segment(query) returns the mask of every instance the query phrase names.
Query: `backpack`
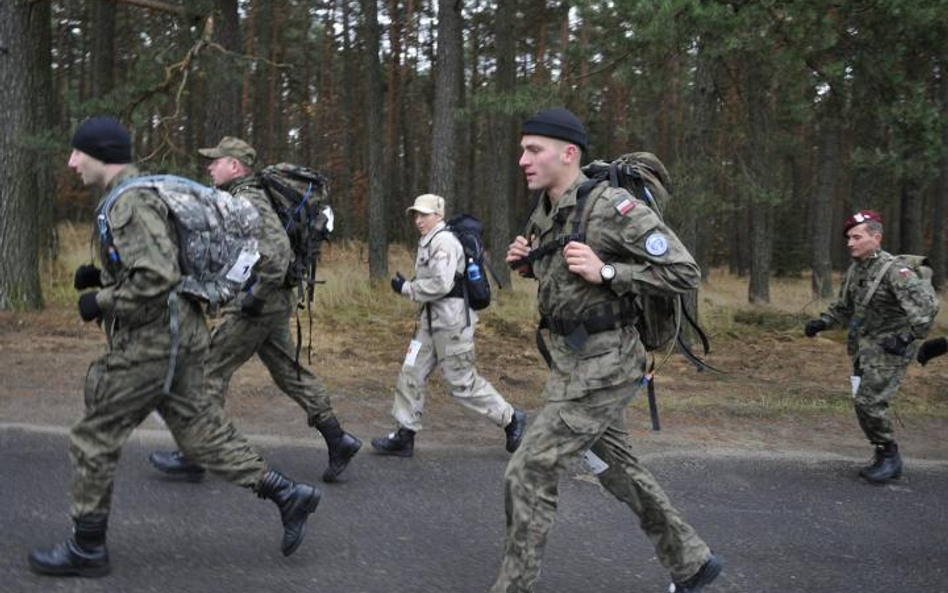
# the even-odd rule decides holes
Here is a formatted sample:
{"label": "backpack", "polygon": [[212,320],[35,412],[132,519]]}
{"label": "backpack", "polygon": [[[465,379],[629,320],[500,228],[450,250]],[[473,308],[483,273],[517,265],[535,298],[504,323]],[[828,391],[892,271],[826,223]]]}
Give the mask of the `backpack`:
{"label": "backpack", "polygon": [[294,258],[287,271],[286,286],[297,286],[300,301],[305,297],[308,303],[312,303],[316,268],[323,242],[330,240],[334,227],[334,213],[328,203],[328,182],[324,175],[308,167],[286,163],[281,163],[264,168],[259,174],[258,178],[289,238]]}
{"label": "backpack", "polygon": [[167,207],[178,234],[179,260],[182,277],[174,291],[204,301],[214,308],[233,299],[249,279],[253,265],[260,258],[254,233],[261,223],[257,211],[249,201],[218,189],[205,186],[189,179],[173,175],[145,175],[131,178],[121,183],[111,191],[96,214],[100,240],[110,259],[116,257],[111,249],[112,238],[109,214],[114,202],[129,189],[152,189]]}
{"label": "backpack", "polygon": [[[872,281],[868,290],[859,305],[864,308],[869,303],[891,267],[896,264],[913,270],[926,284],[932,294],[933,301],[937,302],[933,281],[933,270],[927,257],[919,255],[900,254],[894,256],[891,260],[884,264]],[[848,269],[844,279],[840,294],[845,295],[856,265],[854,261]]]}
{"label": "backpack", "polygon": [[[597,160],[583,167],[583,173],[597,184],[608,180],[611,187],[623,188],[647,205],[664,221],[664,213],[671,198],[671,186],[669,174],[662,162],[653,153],[643,152],[625,154],[610,162]],[[636,306],[639,311],[635,325],[647,352],[661,349],[673,341],[677,341],[683,354],[700,368],[708,366],[695,356],[681,338],[682,320],[686,321],[700,340],[706,355],[710,349],[709,341],[686,307],[685,294],[671,295],[649,293],[636,295]]]}
{"label": "backpack", "polygon": [[[319,172],[304,166],[287,163],[278,163],[264,168],[257,176],[288,236],[293,254],[293,260],[286,271],[285,286],[297,286],[298,304],[305,300],[309,323],[309,338],[308,359],[311,364],[312,346],[312,307],[316,277],[316,268],[323,242],[330,240],[334,227],[334,213],[328,202],[328,182],[325,176]],[[303,340],[300,320],[297,314],[296,364],[297,378],[301,377],[300,356]]]}
{"label": "backpack", "polygon": [[483,224],[476,218],[468,214],[459,214],[446,222],[446,229],[456,237],[462,246],[465,257],[465,267],[456,277],[455,285],[451,292],[448,296],[463,296],[468,307],[476,311],[482,310],[488,307],[491,301],[491,287],[487,277],[487,270],[483,240]]}
{"label": "backpack", "polygon": [[174,222],[178,241],[178,256],[182,277],[168,298],[171,338],[169,369],[163,385],[163,393],[169,394],[174,377],[179,341],[178,323],[179,315],[177,304],[179,293],[207,302],[212,311],[234,298],[250,278],[253,266],[259,258],[255,233],[260,224],[259,213],[248,200],[221,190],[205,186],[189,179],[172,175],[145,175],[127,179],[110,192],[96,213],[97,229],[107,265],[116,263],[121,256],[114,249],[109,214],[116,200],[127,191],[133,189],[150,189],[156,193],[169,210],[169,219]]}

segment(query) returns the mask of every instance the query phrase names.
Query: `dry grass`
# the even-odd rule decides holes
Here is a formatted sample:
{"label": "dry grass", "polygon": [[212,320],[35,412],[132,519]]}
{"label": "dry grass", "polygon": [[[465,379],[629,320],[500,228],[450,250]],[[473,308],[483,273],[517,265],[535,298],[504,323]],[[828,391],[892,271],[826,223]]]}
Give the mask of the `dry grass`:
{"label": "dry grass", "polygon": [[[804,418],[818,413],[841,418],[851,416],[844,331],[828,332],[813,340],[802,338],[802,324],[830,304],[812,299],[808,277],[773,279],[770,305],[752,305],[747,302],[747,280],[715,269],[700,290],[700,321],[713,341],[710,362],[730,372],[724,375],[692,372],[682,358],[672,356],[660,372],[663,408],[674,414],[762,418],[777,418],[788,415]],[[313,313],[323,354],[337,363],[340,383],[364,378],[360,366],[367,362],[385,369],[382,375],[395,374],[414,322],[414,306],[405,299],[393,298],[388,282],[369,283],[366,246],[355,243],[348,245],[333,244],[326,248],[317,276],[326,282],[316,287]],[[540,404],[539,396],[545,372],[532,340],[537,318],[534,282],[515,277],[511,286],[495,292],[495,304],[482,313],[478,337],[479,368],[514,401],[531,408]],[[61,225],[61,256],[45,275],[45,294],[54,318],[74,316],[75,292],[72,288],[72,272],[78,264],[89,261],[88,225]],[[913,364],[899,406],[902,415],[948,419],[948,399],[941,394],[948,375],[948,359],[922,369]],[[389,271],[411,274],[414,252],[401,245],[390,248]],[[941,310],[933,335],[947,333],[948,308]]]}

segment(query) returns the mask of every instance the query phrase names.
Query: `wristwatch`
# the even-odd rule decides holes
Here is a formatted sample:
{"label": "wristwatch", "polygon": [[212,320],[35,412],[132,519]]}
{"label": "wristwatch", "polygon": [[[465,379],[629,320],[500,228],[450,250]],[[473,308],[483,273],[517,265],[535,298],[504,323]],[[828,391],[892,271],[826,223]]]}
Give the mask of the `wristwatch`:
{"label": "wristwatch", "polygon": [[614,266],[610,264],[604,264],[601,268],[599,272],[604,284],[607,286],[609,286],[616,275],[616,270]]}

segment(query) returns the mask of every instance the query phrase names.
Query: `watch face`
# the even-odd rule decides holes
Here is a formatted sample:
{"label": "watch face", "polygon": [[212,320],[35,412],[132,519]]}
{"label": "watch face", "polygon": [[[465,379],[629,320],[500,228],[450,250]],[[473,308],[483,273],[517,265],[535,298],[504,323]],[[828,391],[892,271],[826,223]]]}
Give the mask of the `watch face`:
{"label": "watch face", "polygon": [[616,271],[612,265],[606,264],[600,269],[600,274],[603,279],[608,281],[613,279],[615,277]]}

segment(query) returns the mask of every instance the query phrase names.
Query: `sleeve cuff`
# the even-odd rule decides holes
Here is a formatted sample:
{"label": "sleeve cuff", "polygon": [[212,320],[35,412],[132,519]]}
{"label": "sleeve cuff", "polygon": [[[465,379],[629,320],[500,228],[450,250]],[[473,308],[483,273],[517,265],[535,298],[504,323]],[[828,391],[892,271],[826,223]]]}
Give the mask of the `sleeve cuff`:
{"label": "sleeve cuff", "polygon": [[113,310],[115,306],[114,290],[111,286],[98,291],[96,295],[96,303],[103,312],[109,312]]}

